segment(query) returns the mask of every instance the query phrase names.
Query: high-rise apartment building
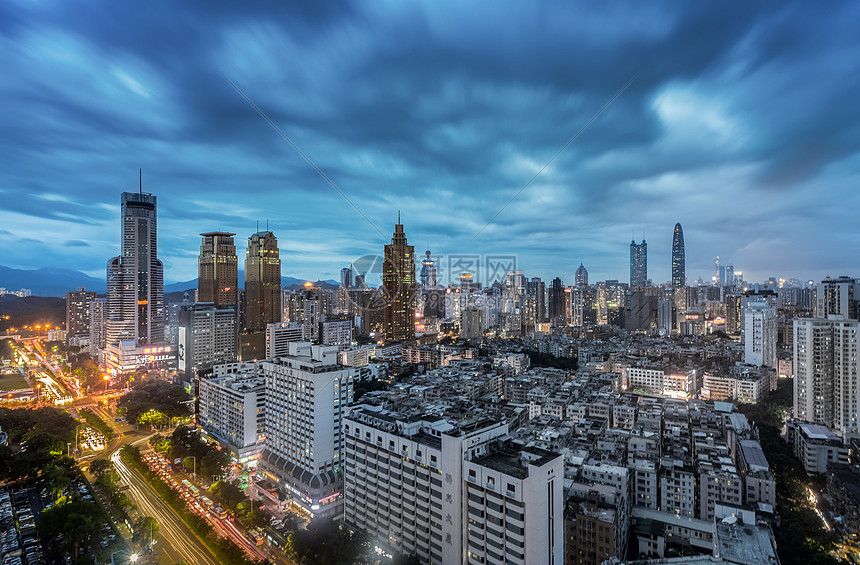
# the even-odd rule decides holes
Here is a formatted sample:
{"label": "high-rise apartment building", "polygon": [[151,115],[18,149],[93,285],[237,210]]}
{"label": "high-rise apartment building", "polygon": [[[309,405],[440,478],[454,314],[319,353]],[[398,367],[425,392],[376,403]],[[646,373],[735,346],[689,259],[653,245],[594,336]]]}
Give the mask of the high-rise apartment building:
{"label": "high-rise apartment building", "polygon": [[547,318],[546,295],[546,285],[539,277],[533,277],[530,281],[526,283],[526,294],[534,298],[535,302],[535,319],[536,323],[543,323]]}
{"label": "high-rise apartment building", "polygon": [[353,380],[357,369],[337,365],[337,347],[315,346],[305,342],[288,344],[288,355],[260,363],[266,380],[266,438],[261,456],[258,475],[273,483],[286,497],[289,502],[302,508],[311,517],[339,517],[343,511],[343,418],[353,397]]}
{"label": "high-rise apartment building", "polygon": [[208,232],[200,234],[203,238],[200,248],[200,254],[198,260],[198,292],[197,301],[214,303],[217,308],[234,307],[238,304],[238,262],[234,240],[234,233],[224,232]]}
{"label": "high-rise apartment building", "polygon": [[79,336],[87,336],[87,341],[89,341],[90,329],[90,304],[96,297],[96,291],[86,291],[85,287],[81,287],[74,291],[68,291],[66,294],[66,334],[67,342]]}
{"label": "high-rise apartment building", "polygon": [[856,280],[846,276],[842,276],[836,279],[826,278],[816,287],[816,317],[825,318],[832,314],[842,315],[847,318],[858,319],[856,301],[858,297],[854,290],[857,285]]}
{"label": "high-rise apartment building", "polygon": [[255,465],[258,459],[265,433],[265,400],[266,396],[265,379],[257,373],[256,366],[227,375],[218,375],[218,367],[214,378],[203,378],[199,380],[199,399],[198,422],[207,434],[217,439],[220,444],[228,448],[241,465]]}
{"label": "high-rise apartment building", "polygon": [[178,347],[177,351],[178,369],[186,382],[194,382],[195,372],[204,367],[210,367],[216,364],[235,361],[237,357],[237,335],[236,326],[237,320],[235,306],[220,308],[211,302],[199,302],[192,304],[183,304],[178,311]]}
{"label": "high-rise apartment building", "polygon": [[860,415],[860,383],[858,379],[857,351],[860,321],[846,319],[843,315],[833,314],[826,318],[795,318],[793,326],[794,354],[793,364],[794,380],[794,416],[800,420],[828,426],[844,438],[858,433],[858,419]]}
{"label": "high-rise apartment building", "polygon": [[243,361],[263,358],[265,351],[265,332],[267,324],[280,322],[282,318],[281,303],[281,265],[277,240],[271,231],[262,231],[254,234],[249,238],[245,262],[244,319],[244,328],[240,336],[240,356]]}
{"label": "high-rise apartment building", "polygon": [[318,340],[323,345],[336,347],[340,352],[349,349],[352,345],[354,322],[353,316],[346,315],[330,317],[318,323]]}
{"label": "high-rise apartment building", "polygon": [[406,237],[398,218],[394,233],[390,244],[386,245],[384,249],[383,280],[383,289],[386,300],[384,315],[384,329],[383,334],[386,342],[397,342],[414,339],[415,335],[415,275],[414,246],[408,245]]}
{"label": "high-rise apartment building", "polygon": [[137,193],[124,192],[121,197],[121,223],[122,231],[121,254],[108,262],[107,268],[106,359],[114,372],[130,372],[144,365],[155,366],[165,366],[176,360],[170,347],[165,347],[164,335],[165,315],[163,301],[163,265],[157,256],[157,200],[155,195],[141,192]]}
{"label": "high-rise apartment building", "polygon": [[751,302],[744,313],[744,330],[745,362],[752,365],[776,368],[777,323],[776,310],[765,302]]}
{"label": "high-rise apartment building", "polygon": [[415,554],[422,564],[466,564],[491,563],[560,565],[563,561],[563,459],[560,455],[536,448],[518,446],[509,440],[507,422],[487,417],[456,421],[434,414],[398,414],[363,405],[353,408],[344,422],[344,440],[346,446],[344,520],[350,526],[367,531],[382,546],[402,555]]}
{"label": "high-rise apartment building", "polygon": [[686,285],[685,264],[685,251],[683,231],[680,223],[676,223],[673,235],[672,252],[671,279],[672,287],[676,288],[681,288]]}
{"label": "high-rise apartment building", "polygon": [[641,244],[636,244],[635,240],[630,242],[630,287],[641,287],[646,285],[647,277],[647,242],[643,239]]}
{"label": "high-rise apartment building", "polygon": [[106,346],[106,328],[107,302],[106,298],[95,298],[90,303],[90,312],[89,316],[90,324],[89,352],[92,358],[100,363],[105,361],[101,356]]}

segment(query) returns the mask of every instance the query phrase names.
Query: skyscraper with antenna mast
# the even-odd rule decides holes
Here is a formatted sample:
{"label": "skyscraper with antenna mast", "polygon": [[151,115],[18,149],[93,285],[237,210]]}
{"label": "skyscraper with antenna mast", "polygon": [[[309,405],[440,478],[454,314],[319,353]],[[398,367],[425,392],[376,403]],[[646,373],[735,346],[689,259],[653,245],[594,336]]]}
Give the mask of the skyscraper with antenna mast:
{"label": "skyscraper with antenna mast", "polygon": [[165,315],[163,300],[163,265],[157,254],[157,196],[142,192],[142,174],[141,170],[138,193],[124,192],[121,196],[121,254],[107,263],[107,289],[105,322],[106,332],[103,359],[113,373],[129,373],[143,366],[158,368],[167,367],[173,359],[170,346],[166,343],[164,335]]}

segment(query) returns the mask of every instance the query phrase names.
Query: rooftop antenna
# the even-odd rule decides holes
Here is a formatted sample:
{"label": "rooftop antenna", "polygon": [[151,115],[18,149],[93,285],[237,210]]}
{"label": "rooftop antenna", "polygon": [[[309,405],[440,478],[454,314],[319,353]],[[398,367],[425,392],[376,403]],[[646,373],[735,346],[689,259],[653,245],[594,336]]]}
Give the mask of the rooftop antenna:
{"label": "rooftop antenna", "polygon": [[142,197],[142,169],[143,168],[139,169],[139,193]]}
{"label": "rooftop antenna", "polygon": [[400,212],[398,209],[398,222],[396,223],[401,224],[401,219]]}
{"label": "rooftop antenna", "polygon": [[259,222],[257,219],[256,224],[256,232],[259,232]]}
{"label": "rooftop antenna", "polygon": [[267,217],[266,224],[266,229],[267,233],[269,230],[268,223],[268,219]]}

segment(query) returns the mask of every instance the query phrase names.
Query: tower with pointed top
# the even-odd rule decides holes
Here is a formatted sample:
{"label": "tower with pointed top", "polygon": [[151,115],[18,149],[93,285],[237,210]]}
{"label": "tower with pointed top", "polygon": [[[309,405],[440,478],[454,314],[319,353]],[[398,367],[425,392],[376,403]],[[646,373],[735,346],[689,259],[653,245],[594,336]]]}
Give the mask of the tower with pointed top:
{"label": "tower with pointed top", "polygon": [[383,290],[386,301],[384,312],[384,341],[389,342],[399,342],[415,338],[415,269],[414,246],[409,245],[400,220],[400,215],[398,211],[398,221],[390,244],[386,245],[384,249],[383,278]]}
{"label": "tower with pointed top", "polygon": [[588,286],[588,272],[581,261],[581,263],[575,274],[575,285],[579,287]]}
{"label": "tower with pointed top", "polygon": [[685,268],[685,251],[683,231],[680,223],[676,223],[674,230],[672,248],[672,255],[671,278],[672,287],[676,288],[682,288],[686,285]]}

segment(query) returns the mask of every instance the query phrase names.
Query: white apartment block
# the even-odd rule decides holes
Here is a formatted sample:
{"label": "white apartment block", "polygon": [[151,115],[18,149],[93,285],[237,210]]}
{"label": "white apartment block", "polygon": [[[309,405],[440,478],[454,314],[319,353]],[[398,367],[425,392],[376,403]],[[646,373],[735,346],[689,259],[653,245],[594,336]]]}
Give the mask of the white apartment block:
{"label": "white apartment block", "polygon": [[265,435],[265,403],[266,395],[265,378],[259,377],[253,369],[248,372],[199,380],[199,401],[198,422],[206,433],[212,436],[229,449],[242,465],[256,465]]}
{"label": "white apartment block", "polygon": [[344,351],[350,348],[352,344],[354,322],[351,316],[347,319],[329,319],[320,323],[320,342],[324,345],[328,345],[337,347],[338,351]]}
{"label": "white apartment block", "polygon": [[267,324],[266,331],[266,358],[270,359],[288,354],[288,344],[292,342],[300,342],[304,340],[304,329],[302,325],[292,322],[281,322],[275,323]]}
{"label": "white apartment block", "polygon": [[561,456],[540,450],[512,448],[511,443],[502,441],[508,432],[507,423],[490,419],[454,422],[442,417],[428,415],[405,418],[372,406],[355,406],[343,425],[346,445],[344,518],[349,525],[366,530],[376,537],[377,542],[397,553],[417,555],[423,564],[474,563],[540,563],[561,564],[563,557],[563,460]]}
{"label": "white apartment block", "polygon": [[776,368],[777,362],[776,348],[777,340],[777,334],[776,309],[764,302],[751,302],[744,311],[744,331],[745,363],[757,366],[766,366]]}
{"label": "white apartment block", "polygon": [[829,463],[849,464],[849,448],[838,435],[823,425],[807,423],[793,418],[787,422],[787,430],[786,437],[787,441],[792,447],[795,455],[801,462],[808,473],[825,473]]}
{"label": "white apartment block", "polygon": [[626,367],[626,390],[633,391],[643,391],[648,394],[667,396],[675,398],[689,398],[695,393],[696,373],[695,369],[666,374],[663,369],[640,367]]}
{"label": "white apartment block", "polygon": [[708,371],[703,374],[703,383],[700,398],[718,401],[737,401],[741,403],[756,404],[771,390],[772,380],[771,376],[766,372],[758,373],[751,372],[736,374],[718,374]]}
{"label": "white apartment block", "polygon": [[365,347],[359,347],[339,352],[339,363],[342,365],[352,367],[365,367],[370,364],[370,356],[371,348]]}
{"label": "white apartment block", "polygon": [[794,320],[794,415],[797,419],[827,426],[843,437],[857,434],[860,421],[860,387],[857,358],[859,321],[846,319],[843,315],[831,315],[827,318],[798,318]]}
{"label": "white apartment block", "polygon": [[528,355],[521,353],[517,353],[515,354],[511,354],[495,356],[493,358],[493,362],[494,366],[507,365],[513,370],[514,375],[518,375],[530,368],[530,359]]}
{"label": "white apartment block", "polygon": [[313,346],[305,342],[291,342],[286,355],[259,363],[266,380],[266,438],[260,460],[260,475],[274,484],[288,498],[287,505],[311,517],[329,517],[341,515],[343,499],[343,418],[353,397],[353,382],[356,369],[337,365],[337,347]]}

